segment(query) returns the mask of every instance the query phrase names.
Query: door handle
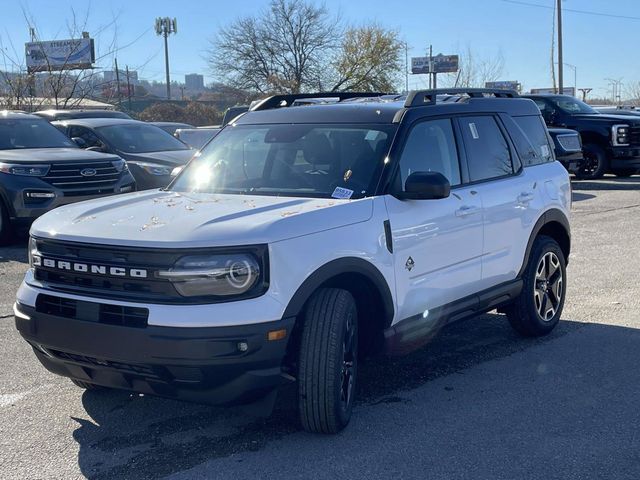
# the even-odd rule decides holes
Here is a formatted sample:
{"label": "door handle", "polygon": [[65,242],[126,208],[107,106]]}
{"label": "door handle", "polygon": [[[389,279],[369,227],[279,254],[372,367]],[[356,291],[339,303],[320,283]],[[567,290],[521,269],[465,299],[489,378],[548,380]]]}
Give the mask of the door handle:
{"label": "door handle", "polygon": [[479,212],[479,211],[478,207],[465,205],[461,207],[455,211],[455,215],[459,217],[465,217]]}
{"label": "door handle", "polygon": [[522,192],[517,198],[518,203],[528,203],[534,200],[534,194],[531,192]]}

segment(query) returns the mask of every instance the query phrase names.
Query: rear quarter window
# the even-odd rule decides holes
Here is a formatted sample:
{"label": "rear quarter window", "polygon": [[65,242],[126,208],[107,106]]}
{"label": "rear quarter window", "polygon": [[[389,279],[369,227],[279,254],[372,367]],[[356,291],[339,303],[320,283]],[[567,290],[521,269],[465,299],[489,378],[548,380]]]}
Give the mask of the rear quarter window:
{"label": "rear quarter window", "polygon": [[528,116],[512,117],[515,123],[519,128],[521,135],[514,135],[514,143],[524,166],[532,166],[554,161],[552,146],[550,144],[546,127],[541,117],[536,115]]}

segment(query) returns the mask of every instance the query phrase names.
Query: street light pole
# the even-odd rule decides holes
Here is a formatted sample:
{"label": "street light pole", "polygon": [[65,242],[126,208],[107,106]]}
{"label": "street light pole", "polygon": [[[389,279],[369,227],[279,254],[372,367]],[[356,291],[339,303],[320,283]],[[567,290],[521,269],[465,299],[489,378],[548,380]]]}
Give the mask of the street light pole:
{"label": "street light pole", "polygon": [[160,35],[164,37],[165,60],[166,78],[167,99],[171,100],[170,83],[169,59],[168,50],[168,36],[173,33],[173,34],[177,34],[177,22],[176,18],[163,17],[165,18],[157,17],[155,23],[155,28],[157,35]]}
{"label": "street light pole", "polygon": [[559,73],[558,77],[559,83],[559,93],[563,95],[563,48],[562,25],[562,0],[557,0],[557,11],[558,33],[558,61]]}

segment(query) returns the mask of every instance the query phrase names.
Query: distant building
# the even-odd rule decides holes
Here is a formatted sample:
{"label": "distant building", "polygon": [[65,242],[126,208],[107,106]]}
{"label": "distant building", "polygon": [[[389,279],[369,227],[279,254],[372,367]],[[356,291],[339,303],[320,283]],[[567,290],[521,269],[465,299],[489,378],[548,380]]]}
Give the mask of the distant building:
{"label": "distant building", "polygon": [[[116,82],[117,80],[116,71],[112,70],[106,70],[103,72],[104,82]],[[129,78],[129,83],[134,85],[138,84],[138,72],[134,70],[129,70],[128,74]],[[127,74],[126,70],[119,69],[119,79],[121,83],[127,83]]]}
{"label": "distant building", "polygon": [[186,90],[191,91],[200,91],[204,90],[204,76],[200,74],[194,74],[189,74],[185,75],[185,86]]}

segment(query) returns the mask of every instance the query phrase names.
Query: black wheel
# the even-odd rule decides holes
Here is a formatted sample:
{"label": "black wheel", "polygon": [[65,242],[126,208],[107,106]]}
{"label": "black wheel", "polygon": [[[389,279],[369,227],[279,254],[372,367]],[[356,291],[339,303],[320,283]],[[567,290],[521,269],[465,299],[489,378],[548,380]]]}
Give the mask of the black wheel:
{"label": "black wheel", "polygon": [[340,289],[326,288],[317,291],[309,301],[305,310],[300,350],[298,380],[298,400],[300,417],[303,428],[309,432],[322,433],[337,433],[347,425],[351,417],[357,373],[358,337],[357,311],[354,299],[348,291]]}
{"label": "black wheel", "polygon": [[523,275],[523,288],[518,298],[505,311],[512,326],[516,331],[525,336],[541,336],[550,333],[559,321],[565,301],[566,285],[566,263],[564,255],[558,243],[550,237],[544,236],[539,236],[534,243],[528,263]]}
{"label": "black wheel", "polygon": [[593,180],[602,178],[607,171],[608,166],[608,162],[605,151],[600,146],[592,144],[588,144],[583,147],[583,152],[584,160],[575,175],[578,179]]}
{"label": "black wheel", "polygon": [[0,245],[4,245],[8,243],[13,237],[13,230],[6,207],[4,205],[2,200],[0,198]]}
{"label": "black wheel", "polygon": [[73,379],[70,379],[75,385],[86,390],[93,390],[91,391],[103,390],[107,388],[105,387],[88,382],[78,380],[71,378]]}
{"label": "black wheel", "polygon": [[634,175],[638,172],[638,170],[634,168],[620,168],[616,169],[611,169],[611,172],[618,177],[625,178],[630,177]]}

